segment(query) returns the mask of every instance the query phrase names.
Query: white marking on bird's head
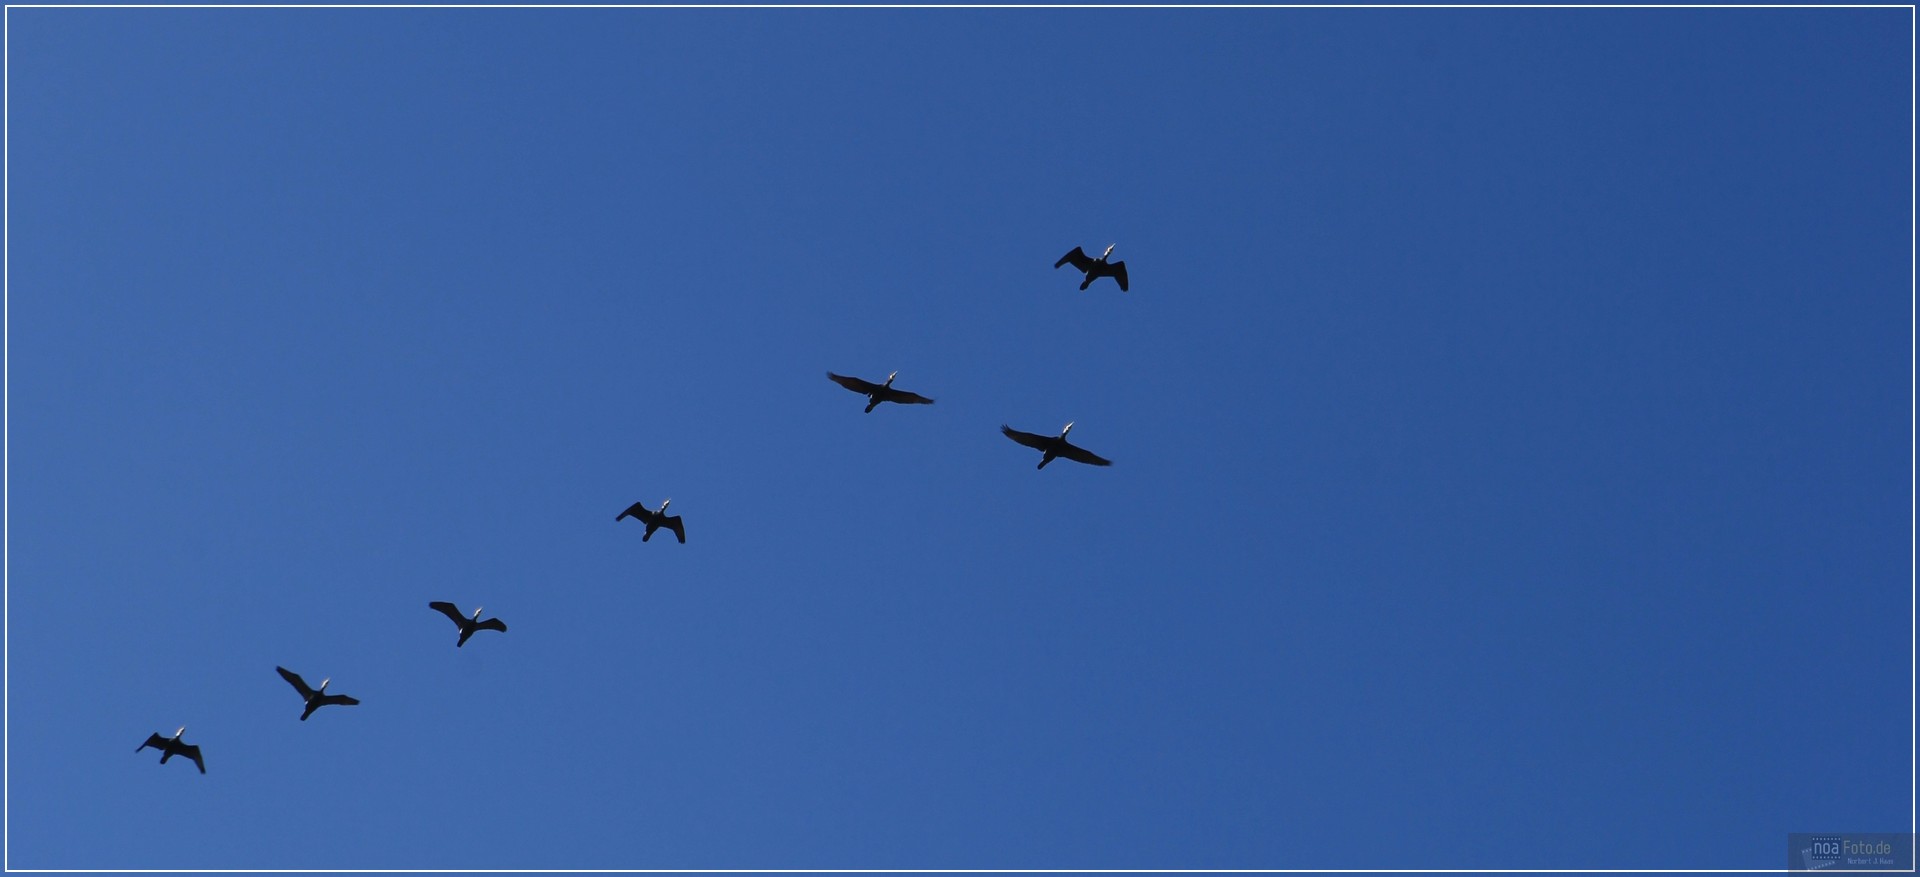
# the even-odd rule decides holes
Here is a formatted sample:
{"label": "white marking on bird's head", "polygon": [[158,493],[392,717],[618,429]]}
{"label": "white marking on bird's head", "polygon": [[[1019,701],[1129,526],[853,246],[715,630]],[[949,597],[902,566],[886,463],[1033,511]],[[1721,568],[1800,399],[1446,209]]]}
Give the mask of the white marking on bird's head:
{"label": "white marking on bird's head", "polygon": [[887,378],[886,384],[890,386],[897,376],[897,371],[890,373]]}
{"label": "white marking on bird's head", "polygon": [[1073,422],[1069,422],[1064,427],[1061,435],[1064,437],[1068,434],[1075,424]]}
{"label": "white marking on bird's head", "polygon": [[330,682],[330,677],[324,679],[318,690],[324,691]]}
{"label": "white marking on bird's head", "polygon": [[1101,259],[1105,260],[1113,251],[1117,246],[1117,242],[1108,246],[1103,253]]}
{"label": "white marking on bird's head", "polygon": [[483,607],[479,607],[477,606],[473,613],[473,620],[477,621],[481,614]]}
{"label": "white marking on bird's head", "polygon": [[670,504],[671,500],[670,498],[663,501],[660,511],[664,512],[668,505]]}
{"label": "white marking on bird's head", "polygon": [[184,732],[184,726],[177,729],[175,735],[173,735],[176,740],[182,736]]}

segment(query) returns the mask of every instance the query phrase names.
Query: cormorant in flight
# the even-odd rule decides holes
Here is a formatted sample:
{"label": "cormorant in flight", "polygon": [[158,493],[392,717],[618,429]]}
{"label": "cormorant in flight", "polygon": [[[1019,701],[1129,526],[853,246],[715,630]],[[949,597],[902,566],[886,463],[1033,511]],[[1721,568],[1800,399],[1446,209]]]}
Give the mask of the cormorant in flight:
{"label": "cormorant in flight", "polygon": [[884,384],[875,384],[858,378],[839,375],[829,371],[828,378],[849,390],[865,395],[869,401],[864,412],[869,413],[881,402],[891,402],[901,404],[932,404],[934,400],[915,393],[892,388],[891,385],[897,376],[897,372],[889,374]]}
{"label": "cormorant in flight", "polygon": [[326,693],[325,689],[330,682],[330,677],[325,679],[318,690],[309,687],[299,675],[282,667],[276,666],[277,672],[300,693],[305,703],[305,708],[300,718],[303,722],[318,708],[325,705],[357,705],[361,702],[350,696]]}
{"label": "cormorant in flight", "polygon": [[163,764],[176,755],[182,756],[194,762],[203,775],[206,771],[200,748],[196,745],[181,743],[181,737],[184,732],[184,727],[180,727],[170,740],[155,732],[135,751],[138,752],[150,747],[158,749],[163,753],[159,762]]}
{"label": "cormorant in flight", "polygon": [[1056,262],[1055,269],[1070,263],[1086,275],[1079,288],[1084,291],[1099,277],[1113,277],[1123,292],[1128,291],[1128,278],[1125,262],[1121,261],[1109,263],[1108,258],[1117,244],[1110,244],[1098,259],[1089,258],[1081,247],[1076,247]]}
{"label": "cormorant in flight", "polygon": [[678,541],[683,545],[686,541],[681,517],[664,514],[671,500],[664,500],[659,510],[650,511],[640,502],[635,502],[615,518],[617,522],[631,516],[641,521],[646,525],[642,541],[648,541],[657,529],[663,526],[675,532]]}
{"label": "cormorant in flight", "polygon": [[1109,466],[1112,462],[1068,442],[1066,438],[1074,423],[1069,422],[1059,436],[1046,436],[1015,430],[1003,424],[1002,432],[1009,438],[1023,445],[1043,451],[1043,457],[1036,468],[1043,468],[1056,457],[1064,458],[1082,463],[1099,466]]}
{"label": "cormorant in flight", "polygon": [[482,607],[477,607],[471,618],[464,616],[454,604],[442,601],[429,602],[429,607],[444,614],[459,627],[459,637],[455,647],[461,647],[473,633],[479,630],[493,630],[504,632],[508,627],[498,618],[491,618],[484,621],[479,620]]}

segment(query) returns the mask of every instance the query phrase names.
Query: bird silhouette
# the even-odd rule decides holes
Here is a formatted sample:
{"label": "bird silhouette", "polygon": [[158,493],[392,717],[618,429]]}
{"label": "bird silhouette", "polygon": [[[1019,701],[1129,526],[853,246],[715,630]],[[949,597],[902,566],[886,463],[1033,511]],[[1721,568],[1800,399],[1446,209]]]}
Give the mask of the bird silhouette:
{"label": "bird silhouette", "polygon": [[1063,458],[1086,464],[1098,466],[1111,466],[1111,461],[1094,454],[1067,441],[1066,437],[1074,425],[1069,421],[1059,436],[1050,436],[1017,431],[1006,425],[1001,426],[1003,434],[1017,443],[1043,451],[1043,456],[1036,469],[1043,468],[1055,458]]}
{"label": "bird silhouette", "polygon": [[665,527],[673,531],[681,545],[686,542],[681,516],[666,516],[665,511],[671,500],[667,498],[658,510],[650,511],[640,502],[635,502],[616,517],[616,522],[632,516],[647,525],[641,541],[647,542],[658,528]]}
{"label": "bird silhouette", "polygon": [[198,768],[200,773],[205,774],[206,770],[200,747],[180,742],[184,731],[184,725],[169,739],[157,733],[152,734],[141,746],[136,748],[136,753],[150,747],[159,749],[162,753],[159,763],[164,764],[173,756],[178,755],[193,761]]}
{"label": "bird silhouette", "polygon": [[463,616],[454,604],[442,601],[429,602],[429,607],[444,614],[459,627],[459,636],[455,647],[461,647],[477,630],[493,630],[503,632],[508,628],[498,617],[480,621],[480,614],[483,607],[477,607],[471,617]]}
{"label": "bird silhouette", "polygon": [[314,711],[324,705],[358,705],[360,701],[350,696],[335,694],[327,694],[325,690],[330,681],[330,677],[323,680],[319,689],[314,689],[307,685],[299,675],[282,667],[276,666],[277,672],[300,693],[306,706],[300,719],[306,721]]}
{"label": "bird silhouette", "polygon": [[876,384],[854,377],[844,376],[829,372],[828,377],[836,383],[849,390],[867,396],[868,402],[864,412],[869,413],[882,402],[891,402],[899,404],[932,404],[934,400],[915,393],[892,388],[892,384],[897,376],[898,372],[890,373],[884,384]]}
{"label": "bird silhouette", "polygon": [[1099,277],[1112,277],[1124,293],[1129,288],[1127,270],[1124,261],[1108,263],[1108,258],[1117,244],[1108,246],[1099,259],[1090,258],[1080,247],[1076,247],[1056,262],[1055,268],[1069,264],[1086,274],[1079,288],[1084,291]]}

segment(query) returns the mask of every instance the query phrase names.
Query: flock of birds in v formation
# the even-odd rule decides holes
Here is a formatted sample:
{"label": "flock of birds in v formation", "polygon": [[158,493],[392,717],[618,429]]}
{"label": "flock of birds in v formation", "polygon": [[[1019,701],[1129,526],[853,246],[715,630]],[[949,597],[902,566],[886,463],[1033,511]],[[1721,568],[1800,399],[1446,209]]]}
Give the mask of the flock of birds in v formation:
{"label": "flock of birds in v formation", "polygon": [[[1028,433],[1003,425],[1000,431],[1016,443],[1042,451],[1038,469],[1059,458],[1096,466],[1111,466],[1111,461],[1070,443],[1066,437],[1074,425],[1069,421],[1058,436]],[[1055,263],[1055,269],[1070,264],[1085,275],[1079,289],[1085,291],[1097,278],[1112,277],[1123,292],[1129,290],[1125,261],[1108,262],[1115,245],[1109,245],[1099,258],[1090,257],[1078,246]],[[827,377],[842,387],[867,397],[866,414],[882,403],[911,404],[931,404],[934,399],[892,387],[897,371],[880,384],[829,372]],[[330,676],[314,689],[298,674],[278,665],[275,671],[295,689],[305,704],[299,720],[306,721],[318,708],[328,705],[353,706],[361,701],[348,695],[326,693]],[[681,516],[665,514],[670,498],[656,510],[648,510],[642,502],[635,502],[616,517],[616,522],[632,517],[646,526],[641,541],[647,542],[660,527],[670,529],[682,545],[687,541]],[[508,627],[499,618],[480,619],[482,607],[477,607],[469,617],[450,602],[432,601],[427,606],[447,616],[460,630],[455,647],[461,647],[479,630],[506,631]],[[194,762],[202,775],[207,771],[199,745],[183,743],[184,726],[170,738],[154,732],[135,752],[151,748],[161,751],[160,764],[178,755]]]}

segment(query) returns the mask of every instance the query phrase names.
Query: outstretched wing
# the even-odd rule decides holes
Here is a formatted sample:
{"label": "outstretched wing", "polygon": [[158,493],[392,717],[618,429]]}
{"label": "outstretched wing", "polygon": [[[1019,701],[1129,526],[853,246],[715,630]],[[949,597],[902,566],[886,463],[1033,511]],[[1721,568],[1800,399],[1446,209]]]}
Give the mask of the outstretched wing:
{"label": "outstretched wing", "polygon": [[864,395],[873,393],[882,386],[854,377],[844,376],[829,372],[828,375],[829,379],[847,389]]}
{"label": "outstretched wing", "polygon": [[883,393],[884,400],[895,403],[904,404],[932,404],[934,400],[912,392],[891,388],[886,388]]}
{"label": "outstretched wing", "polygon": [[1098,466],[1111,466],[1111,461],[1094,454],[1082,448],[1063,441],[1059,445],[1055,452],[1057,456],[1086,464]]}
{"label": "outstretched wing", "polygon": [[328,694],[323,696],[319,701],[324,705],[357,705],[361,702],[354,697],[343,695]]}
{"label": "outstretched wing", "polygon": [[299,675],[282,667],[276,667],[277,672],[305,698],[310,698],[313,693],[313,689],[305,683]]}
{"label": "outstretched wing", "polygon": [[156,733],[154,733],[139,747],[134,751],[138,752],[150,747],[161,749],[164,751],[167,739]]}
{"label": "outstretched wing", "polygon": [[645,507],[642,502],[636,502],[627,508],[616,518],[616,522],[632,516],[644,523],[652,523],[653,513]]}
{"label": "outstretched wing", "polygon": [[1037,449],[1046,450],[1054,443],[1055,438],[1051,436],[1044,436],[1015,430],[1008,426],[1003,424],[1002,429],[1003,434],[1020,444]]}
{"label": "outstretched wing", "polygon": [[183,744],[177,747],[177,753],[191,759],[196,765],[202,774],[207,773],[200,748],[196,745],[188,744]]}
{"label": "outstretched wing", "polygon": [[497,618],[490,618],[475,624],[475,630],[492,630],[501,632],[505,632],[507,628],[503,621]]}
{"label": "outstretched wing", "polygon": [[1087,284],[1102,277],[1113,277],[1124,292],[1127,290],[1127,276],[1124,262],[1116,262],[1112,263],[1095,263],[1087,273]]}
{"label": "outstretched wing", "polygon": [[1066,254],[1057,261],[1054,267],[1057,268],[1070,263],[1077,269],[1086,272],[1090,266],[1094,264],[1094,260],[1088,257],[1081,247],[1076,246],[1073,250]]}
{"label": "outstretched wing", "polygon": [[680,516],[665,516],[660,520],[660,525],[669,528],[675,533],[679,543],[685,544],[686,540],[682,520]]}
{"label": "outstretched wing", "polygon": [[444,614],[457,625],[464,627],[467,620],[455,605],[444,601],[429,602],[429,607]]}

